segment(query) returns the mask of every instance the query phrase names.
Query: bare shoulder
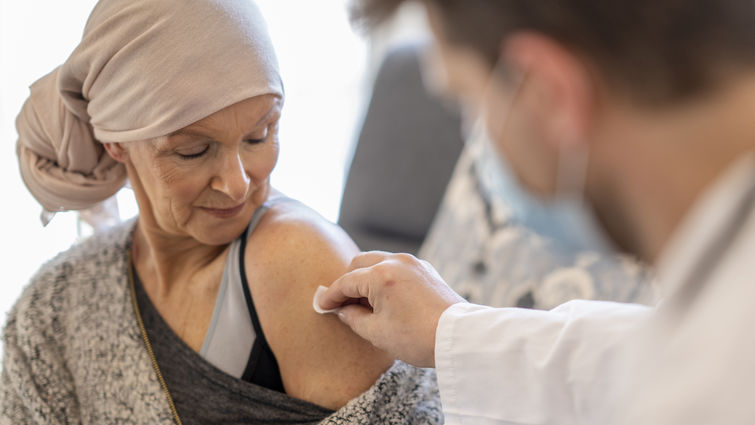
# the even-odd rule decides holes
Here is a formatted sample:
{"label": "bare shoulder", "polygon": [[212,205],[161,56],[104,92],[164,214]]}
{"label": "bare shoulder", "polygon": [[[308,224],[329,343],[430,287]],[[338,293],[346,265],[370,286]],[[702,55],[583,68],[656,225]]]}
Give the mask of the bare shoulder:
{"label": "bare shoulder", "polygon": [[270,210],[265,214],[255,235],[266,243],[276,245],[288,246],[299,245],[298,248],[304,250],[315,256],[324,255],[323,260],[336,260],[330,257],[335,254],[339,257],[350,259],[359,252],[358,248],[347,234],[337,225],[328,221],[312,209],[297,201],[289,199],[285,199],[274,203]]}
{"label": "bare shoulder", "polygon": [[275,202],[250,238],[245,255],[247,276],[263,330],[278,361],[285,389],[288,394],[335,410],[368,389],[393,362],[392,358],[355,334],[332,315],[318,315],[312,308],[313,295],[319,285],[329,285],[344,273],[358,249],[345,232],[309,208],[295,201]]}

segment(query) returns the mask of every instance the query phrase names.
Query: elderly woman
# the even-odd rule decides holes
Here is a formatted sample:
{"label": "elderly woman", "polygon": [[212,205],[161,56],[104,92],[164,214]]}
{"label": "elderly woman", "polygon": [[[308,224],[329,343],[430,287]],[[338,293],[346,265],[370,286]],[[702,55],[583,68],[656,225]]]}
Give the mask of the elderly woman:
{"label": "elderly woman", "polygon": [[47,212],[86,209],[112,196],[129,179],[139,204],[139,218],[79,244],[42,267],[8,317],[3,336],[3,367],[0,385],[0,423],[122,423],[129,424],[190,423],[433,423],[442,421],[434,376],[396,361],[354,334],[333,315],[317,315],[312,308],[312,296],[318,284],[327,284],[344,272],[357,249],[345,233],[302,205],[271,189],[269,177],[278,157],[277,128],[284,96],[274,53],[259,11],[249,2],[226,0],[101,0],[92,13],[80,44],[64,64],[35,83],[18,119],[18,153],[24,182]]}

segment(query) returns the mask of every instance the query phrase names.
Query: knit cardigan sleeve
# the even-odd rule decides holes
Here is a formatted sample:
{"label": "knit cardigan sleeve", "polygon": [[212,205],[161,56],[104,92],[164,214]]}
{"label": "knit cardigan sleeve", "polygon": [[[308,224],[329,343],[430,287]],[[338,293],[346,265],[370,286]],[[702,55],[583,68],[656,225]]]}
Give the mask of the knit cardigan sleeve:
{"label": "knit cardigan sleeve", "polygon": [[25,289],[8,316],[3,335],[3,368],[0,380],[0,424],[99,424],[148,425],[173,423],[172,414],[142,341],[132,308],[127,276],[127,254],[135,221],[131,220],[76,244],[43,265]]}
{"label": "knit cardigan sleeve", "polygon": [[8,317],[3,334],[3,366],[0,381],[0,424],[72,424],[81,423],[73,379],[62,358],[55,336],[55,319],[47,312],[39,311],[38,306],[40,301],[46,297],[36,288],[30,288],[21,298]]}

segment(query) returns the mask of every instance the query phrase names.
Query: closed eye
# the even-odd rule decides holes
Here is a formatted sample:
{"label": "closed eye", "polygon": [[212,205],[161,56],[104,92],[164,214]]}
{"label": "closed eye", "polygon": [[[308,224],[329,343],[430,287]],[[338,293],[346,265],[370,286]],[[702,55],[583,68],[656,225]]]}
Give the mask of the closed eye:
{"label": "closed eye", "polygon": [[198,158],[202,156],[209,150],[209,146],[205,146],[201,151],[194,153],[184,153],[176,152],[177,155],[181,158],[187,160],[194,159]]}
{"label": "closed eye", "polygon": [[270,134],[271,125],[268,125],[264,130],[264,132],[255,134],[255,135],[259,135],[262,137],[258,138],[250,138],[245,140],[248,144],[255,145],[264,143],[268,138]]}

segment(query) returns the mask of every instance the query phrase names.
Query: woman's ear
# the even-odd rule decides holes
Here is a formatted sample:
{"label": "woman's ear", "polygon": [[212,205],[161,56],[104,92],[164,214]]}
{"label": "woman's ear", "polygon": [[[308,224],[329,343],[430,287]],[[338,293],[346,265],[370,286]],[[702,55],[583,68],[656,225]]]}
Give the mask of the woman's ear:
{"label": "woman's ear", "polygon": [[104,148],[113,159],[124,164],[127,160],[128,156],[128,152],[121,143],[103,143]]}

